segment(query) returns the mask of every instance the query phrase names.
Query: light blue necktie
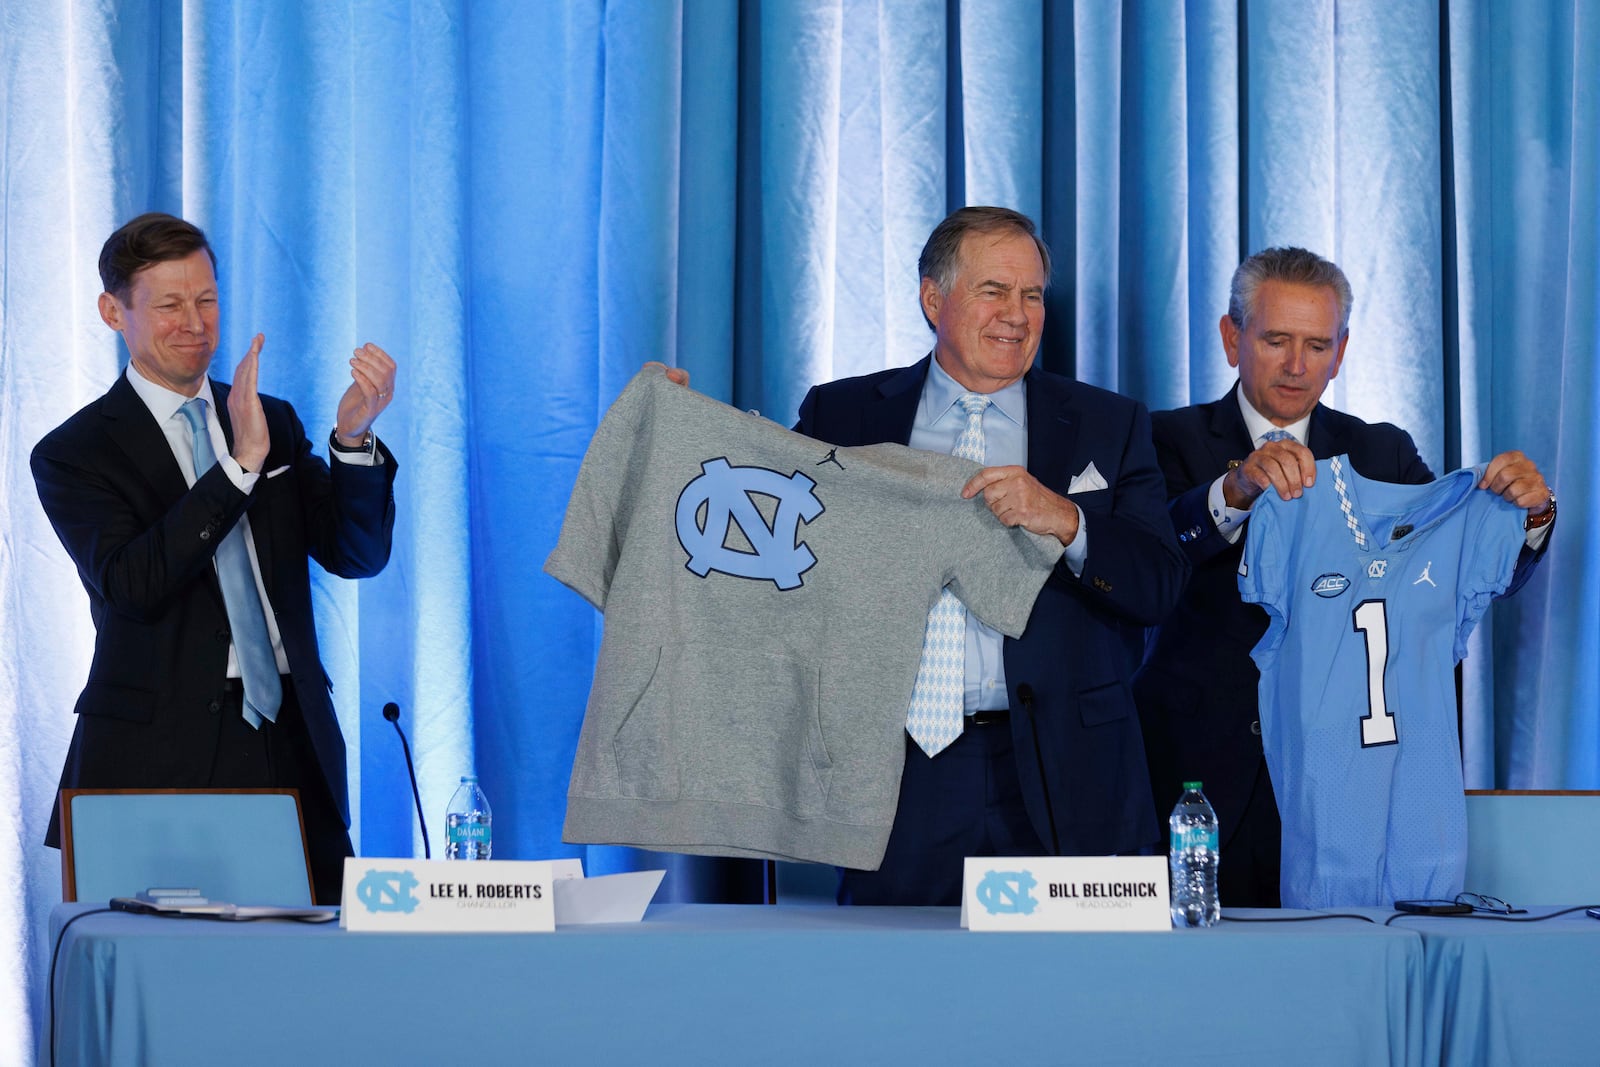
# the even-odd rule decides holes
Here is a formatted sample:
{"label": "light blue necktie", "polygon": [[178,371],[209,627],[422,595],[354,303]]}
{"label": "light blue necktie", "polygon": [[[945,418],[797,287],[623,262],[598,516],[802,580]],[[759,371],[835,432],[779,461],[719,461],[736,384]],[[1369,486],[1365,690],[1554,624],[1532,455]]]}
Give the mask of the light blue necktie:
{"label": "light blue necktie", "polygon": [[[946,587],[929,613],[921,660],[908,713],[907,731],[929,757],[936,756],[962,733],[965,679],[964,660],[966,645],[966,608]],[[968,418],[952,454],[983,464],[986,450],[981,416],[992,400],[982,394],[964,393],[958,401]]]}
{"label": "light blue necktie", "polygon": [[1262,439],[1263,443],[1267,443],[1285,440],[1295,440],[1294,435],[1288,431],[1280,428],[1275,428],[1263,434]]}
{"label": "light blue necktie", "polygon": [[[218,547],[214,557],[244,687],[243,718],[253,727],[259,729],[262,720],[275,721],[282,699],[282,689],[262,604],[254,578],[240,524],[235,524]],[[217,463],[206,423],[206,402],[198,397],[186,402],[179,411],[188,422],[193,435],[196,480]]]}

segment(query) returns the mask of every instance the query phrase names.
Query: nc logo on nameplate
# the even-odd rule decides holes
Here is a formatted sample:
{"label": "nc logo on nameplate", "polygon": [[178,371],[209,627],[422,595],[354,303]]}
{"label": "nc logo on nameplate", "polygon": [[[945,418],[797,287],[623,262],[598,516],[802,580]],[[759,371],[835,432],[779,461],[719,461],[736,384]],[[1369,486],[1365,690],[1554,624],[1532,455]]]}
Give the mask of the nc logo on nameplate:
{"label": "nc logo on nameplate", "polygon": [[980,931],[1154,931],[1171,929],[1167,859],[1161,856],[1126,857],[968,857],[965,862],[961,926]]}
{"label": "nc logo on nameplate", "polygon": [[551,861],[426,861],[363,857],[346,859],[339,925],[352,931],[411,932],[542,932],[555,930]]}

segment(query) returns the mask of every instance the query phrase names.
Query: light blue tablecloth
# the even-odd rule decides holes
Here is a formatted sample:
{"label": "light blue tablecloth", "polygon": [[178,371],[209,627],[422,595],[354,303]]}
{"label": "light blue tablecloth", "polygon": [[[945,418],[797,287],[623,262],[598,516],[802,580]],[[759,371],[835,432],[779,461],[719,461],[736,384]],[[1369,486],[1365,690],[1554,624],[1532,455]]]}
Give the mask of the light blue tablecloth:
{"label": "light blue tablecloth", "polygon": [[[1441,918],[1408,916],[1390,926],[1415,930],[1423,939],[1425,964],[1424,1063],[1477,1064],[1600,1065],[1600,923],[1581,911],[1536,922],[1508,922],[1479,915]],[[1562,910],[1554,907],[1534,907],[1529,914],[1539,916]]]}
{"label": "light blue tablecloth", "polygon": [[[955,909],[659,905],[640,924],[565,928],[535,935],[379,935],[277,923],[233,924],[116,914],[86,916],[66,930],[55,984],[58,1061],[63,1064],[273,1065],[354,1064],[990,1063],[1133,1062],[1347,1064],[1414,1063],[1422,1057],[1423,945],[1416,932],[1345,920],[1287,924],[1226,924],[1212,930],[1105,934],[981,934],[961,931]],[[52,916],[53,933],[86,905],[61,905]]]}

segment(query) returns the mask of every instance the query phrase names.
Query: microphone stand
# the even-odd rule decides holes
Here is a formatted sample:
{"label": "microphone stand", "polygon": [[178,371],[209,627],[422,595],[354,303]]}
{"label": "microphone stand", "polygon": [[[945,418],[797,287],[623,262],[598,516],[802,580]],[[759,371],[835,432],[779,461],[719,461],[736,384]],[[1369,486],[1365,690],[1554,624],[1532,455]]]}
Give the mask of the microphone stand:
{"label": "microphone stand", "polygon": [[424,844],[425,858],[431,860],[431,849],[413,762],[406,736],[399,723],[399,707],[395,702],[385,703],[382,713],[385,719],[393,724],[401,741],[420,827]]}

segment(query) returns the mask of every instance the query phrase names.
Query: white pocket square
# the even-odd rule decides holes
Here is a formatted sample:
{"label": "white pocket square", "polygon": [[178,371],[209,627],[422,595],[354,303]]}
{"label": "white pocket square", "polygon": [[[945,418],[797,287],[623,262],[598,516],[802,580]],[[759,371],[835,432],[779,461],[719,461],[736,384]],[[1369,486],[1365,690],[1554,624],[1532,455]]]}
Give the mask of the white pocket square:
{"label": "white pocket square", "polygon": [[1068,490],[1068,495],[1105,489],[1109,486],[1092,461],[1082,471],[1071,480]]}

